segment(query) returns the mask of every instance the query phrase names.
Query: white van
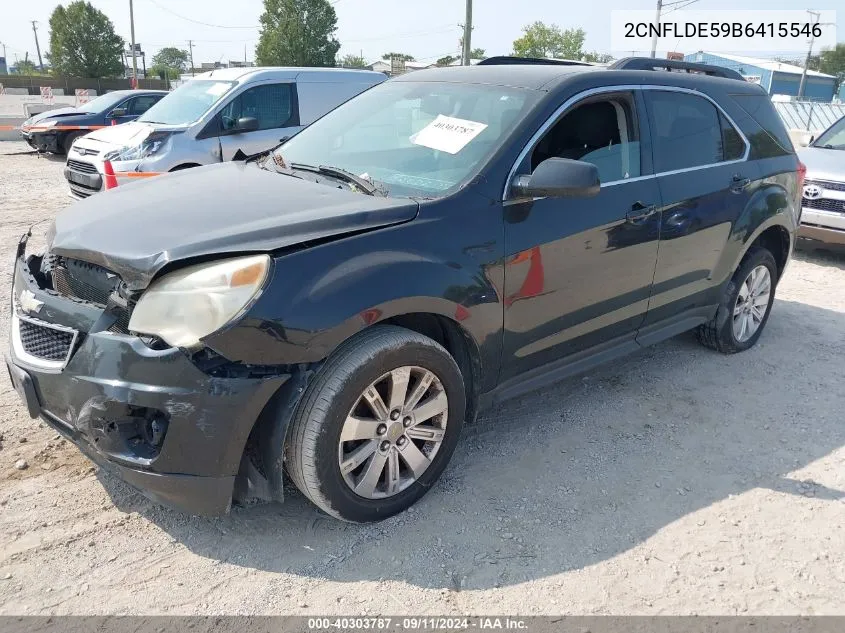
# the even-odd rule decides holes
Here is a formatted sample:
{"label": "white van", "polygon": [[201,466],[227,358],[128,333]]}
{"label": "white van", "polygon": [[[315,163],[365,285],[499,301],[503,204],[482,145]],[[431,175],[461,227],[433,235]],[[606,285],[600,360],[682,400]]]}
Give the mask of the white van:
{"label": "white van", "polygon": [[73,197],[84,198],[104,189],[104,161],[110,161],[115,172],[167,172],[224,161],[234,160],[270,149],[345,101],[387,78],[384,74],[372,71],[330,68],[231,68],[211,71],[197,76],[179,87],[148,110],[137,121],[98,130],[76,140],[68,154],[65,173]]}

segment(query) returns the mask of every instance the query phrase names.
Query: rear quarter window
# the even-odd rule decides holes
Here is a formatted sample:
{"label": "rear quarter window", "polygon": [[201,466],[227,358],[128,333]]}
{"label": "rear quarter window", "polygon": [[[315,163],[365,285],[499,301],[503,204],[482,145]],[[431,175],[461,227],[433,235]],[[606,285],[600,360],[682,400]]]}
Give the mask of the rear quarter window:
{"label": "rear quarter window", "polygon": [[735,94],[730,97],[748,114],[759,127],[751,126],[743,131],[751,144],[751,151],[750,158],[754,159],[774,157],[793,154],[795,151],[786,129],[780,117],[772,104],[768,95],[758,94]]}

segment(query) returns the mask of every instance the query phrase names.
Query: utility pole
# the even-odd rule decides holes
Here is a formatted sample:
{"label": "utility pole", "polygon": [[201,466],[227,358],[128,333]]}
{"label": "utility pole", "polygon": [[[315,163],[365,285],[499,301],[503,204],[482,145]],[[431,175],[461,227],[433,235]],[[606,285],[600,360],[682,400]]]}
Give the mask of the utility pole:
{"label": "utility pole", "polygon": [[472,0],[466,0],[466,16],[464,26],[463,46],[462,55],[462,65],[470,66],[471,50],[472,15]]}
{"label": "utility pole", "polygon": [[[657,5],[655,23],[655,27],[659,29],[660,20],[663,4],[662,0],[657,0]],[[656,50],[658,39],[657,31],[653,36],[652,42],[651,53],[651,58],[656,58]]]}
{"label": "utility pole", "polygon": [[193,49],[193,42],[192,40],[188,40],[190,54],[191,70],[191,75],[194,76],[194,70]]}
{"label": "utility pole", "polygon": [[37,33],[36,21],[31,21],[34,35],[35,35],[35,40],[36,46],[39,62],[39,68],[42,73],[43,71],[43,65]]}
{"label": "utility pole", "polygon": [[[814,34],[811,32],[809,47],[802,74],[799,86],[798,95],[799,99],[804,96],[807,74],[812,54],[812,50],[814,43]],[[806,11],[815,17],[815,24],[818,24],[820,19],[820,12],[809,10]]]}
{"label": "utility pole", "polygon": [[138,85],[137,80],[137,65],[135,45],[134,13],[133,0],[129,0],[130,18],[131,49],[132,53],[133,84],[133,88],[137,88]]}

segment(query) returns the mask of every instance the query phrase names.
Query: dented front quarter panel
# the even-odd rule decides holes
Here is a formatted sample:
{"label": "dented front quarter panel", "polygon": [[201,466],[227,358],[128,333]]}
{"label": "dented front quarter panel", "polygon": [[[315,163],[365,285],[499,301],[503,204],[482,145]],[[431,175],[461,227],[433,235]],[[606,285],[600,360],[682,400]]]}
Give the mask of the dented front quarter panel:
{"label": "dented front quarter panel", "polygon": [[503,237],[500,207],[487,198],[467,189],[446,200],[422,202],[418,217],[411,222],[383,228],[373,232],[349,236],[276,258],[272,277],[261,296],[244,317],[228,329],[206,338],[204,343],[230,360],[259,365],[314,363],[325,359],[339,344],[362,329],[397,316],[415,313],[437,314],[458,324],[474,343],[481,366],[482,389],[491,388],[498,375],[503,313],[501,300]]}

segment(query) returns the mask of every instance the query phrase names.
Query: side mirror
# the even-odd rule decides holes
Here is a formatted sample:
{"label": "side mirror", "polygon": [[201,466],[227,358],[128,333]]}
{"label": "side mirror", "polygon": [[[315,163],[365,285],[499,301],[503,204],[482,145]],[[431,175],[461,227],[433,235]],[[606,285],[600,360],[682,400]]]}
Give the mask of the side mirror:
{"label": "side mirror", "polygon": [[561,158],[549,158],[539,164],[530,176],[520,176],[512,186],[513,194],[517,197],[591,197],[597,195],[600,190],[600,179],[597,167],[593,164],[585,162]]}
{"label": "side mirror", "polygon": [[233,132],[237,133],[241,133],[257,131],[260,126],[258,119],[253,117],[241,117],[237,122]]}
{"label": "side mirror", "polygon": [[128,112],[126,108],[117,108],[113,109],[109,115],[109,118],[116,118],[126,116]]}
{"label": "side mirror", "polygon": [[803,134],[798,143],[803,147],[807,147],[812,143],[814,139],[814,135],[810,134]]}

